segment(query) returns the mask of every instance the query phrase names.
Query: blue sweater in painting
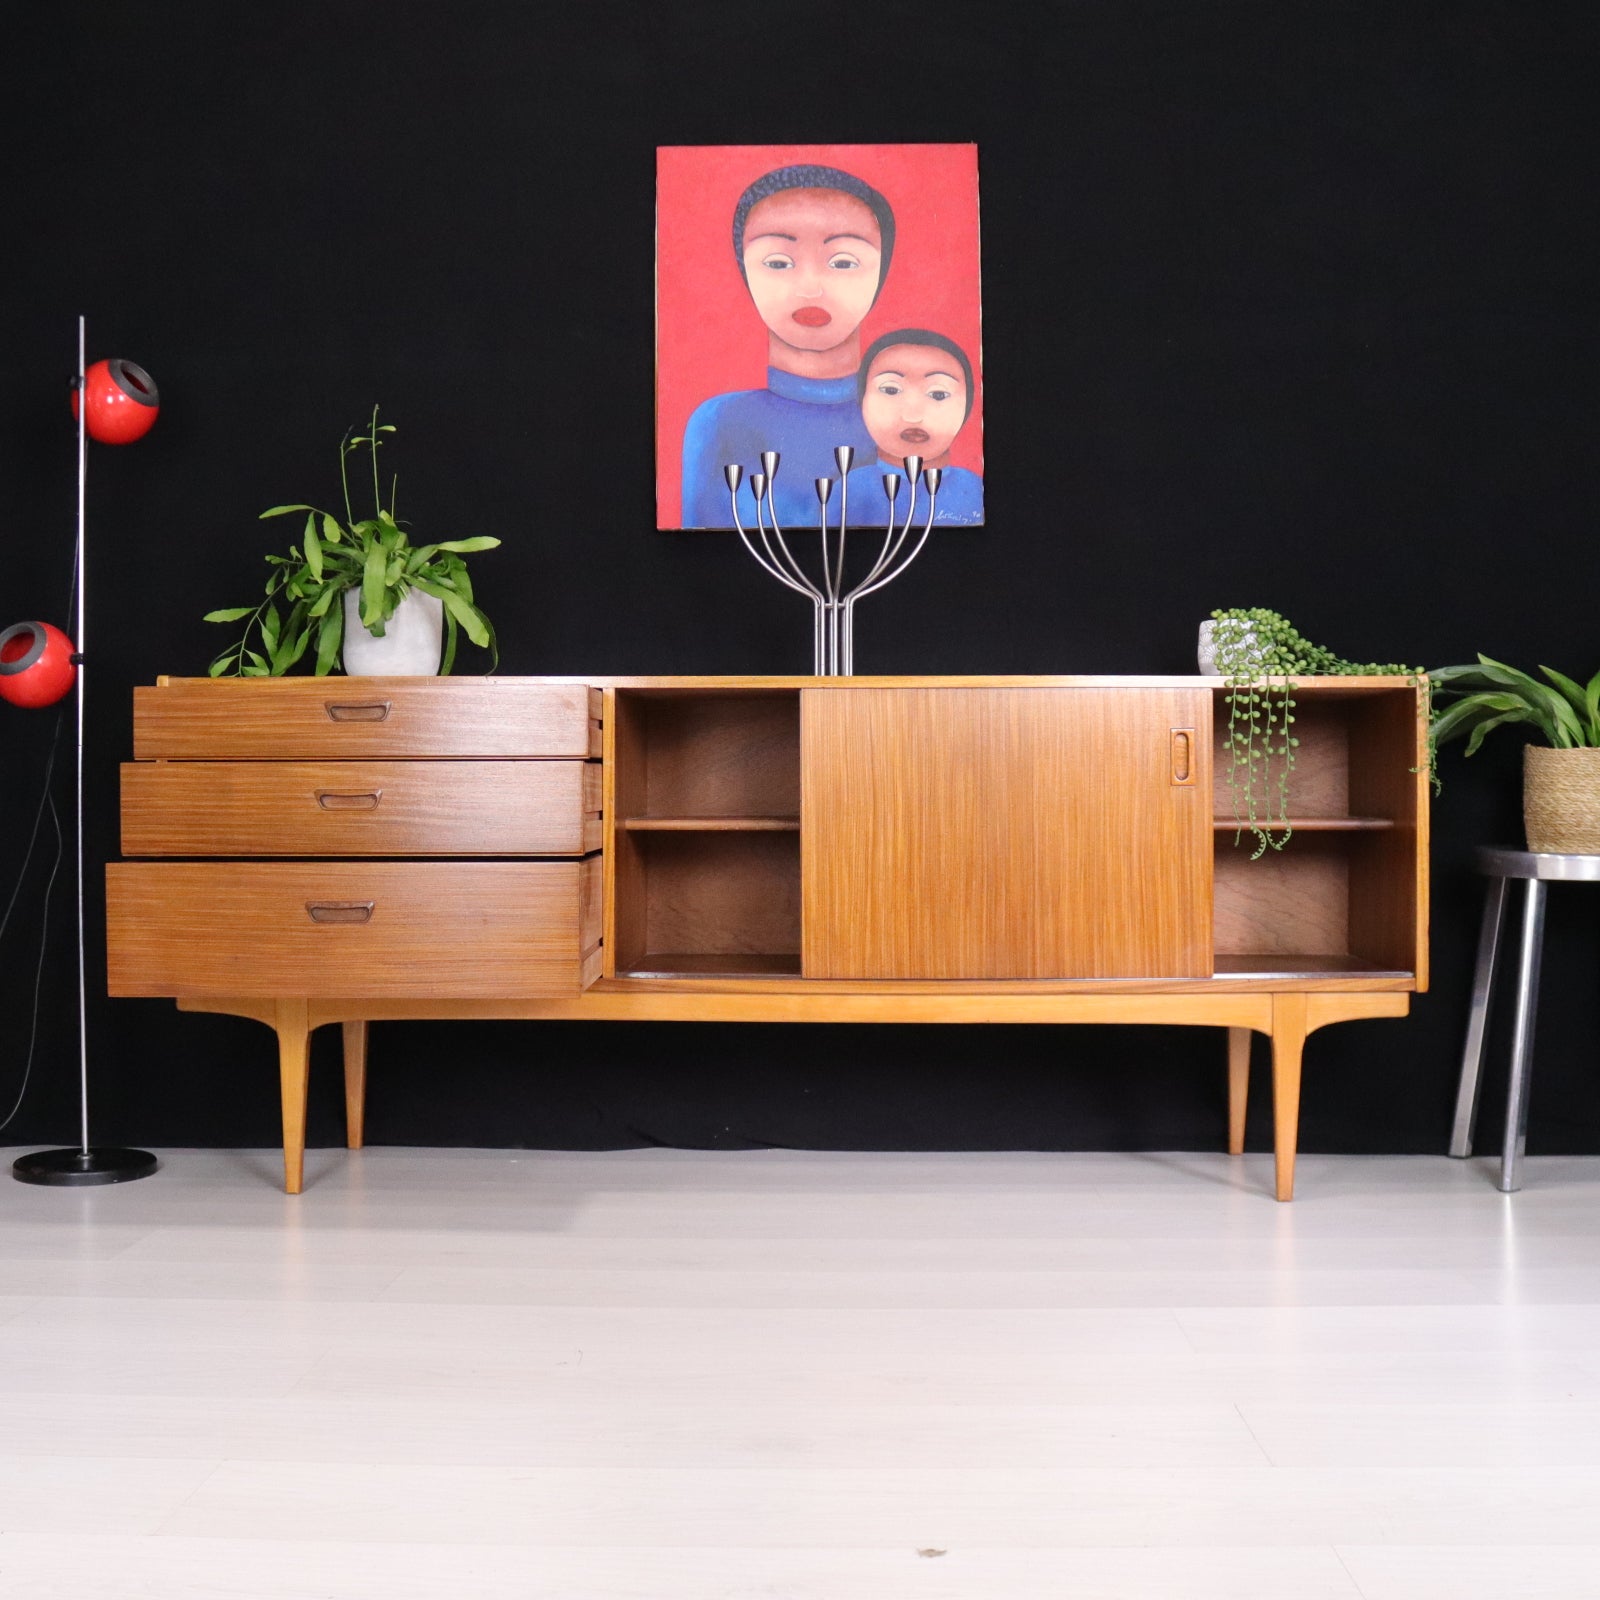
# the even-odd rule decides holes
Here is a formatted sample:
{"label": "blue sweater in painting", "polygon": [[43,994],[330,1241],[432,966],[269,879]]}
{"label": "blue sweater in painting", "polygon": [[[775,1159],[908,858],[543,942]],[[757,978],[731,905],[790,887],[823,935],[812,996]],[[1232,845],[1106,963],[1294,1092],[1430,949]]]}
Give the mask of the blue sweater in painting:
{"label": "blue sweater in painting", "polygon": [[[804,378],[769,367],[766,389],[732,392],[710,398],[695,409],[685,429],[683,448],[682,521],[683,528],[731,529],[733,525],[723,467],[738,462],[747,476],[759,470],[761,452],[777,450],[782,458],[772,491],[781,527],[815,528],[819,517],[814,481],[818,477],[838,477],[833,449],[844,444],[856,448],[858,459],[876,453],[861,419],[855,375],[825,380]],[[753,527],[755,508],[748,487],[740,488],[740,518]]]}
{"label": "blue sweater in painting", "polygon": [[[981,476],[967,469],[951,467],[944,470],[936,505],[935,526],[976,526],[984,523],[983,485]],[[887,501],[881,481],[884,476],[900,469],[879,460],[853,469],[849,475],[849,506],[851,527],[885,523],[887,516]],[[926,524],[927,496],[925,488],[919,483],[913,522],[919,528]],[[904,520],[909,504],[909,490],[902,477],[896,496],[895,508],[898,519]]]}

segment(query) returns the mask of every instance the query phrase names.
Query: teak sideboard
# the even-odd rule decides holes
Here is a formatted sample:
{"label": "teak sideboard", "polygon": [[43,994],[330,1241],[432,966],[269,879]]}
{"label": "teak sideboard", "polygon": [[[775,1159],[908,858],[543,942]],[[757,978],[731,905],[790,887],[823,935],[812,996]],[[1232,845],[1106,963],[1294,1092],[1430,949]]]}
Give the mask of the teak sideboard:
{"label": "teak sideboard", "polygon": [[1277,1198],[1292,1197],[1303,1042],[1333,1021],[1403,1015],[1427,982],[1428,824],[1421,689],[1404,678],[1309,679],[1298,683],[1292,842],[1254,861],[1238,844],[1221,745],[1227,722],[1220,679],[1182,677],[164,679],[135,691],[134,752],[122,785],[122,860],[107,867],[109,993],[175,998],[181,1008],[254,1017],[278,1033],[286,1190],[302,1189],[309,1039],[317,1026],[342,1024],[349,1147],[361,1146],[369,1021],[407,1018],[897,1022],[1174,1023],[1227,1029],[1229,1150],[1242,1152],[1251,1031],[1271,1037]]}

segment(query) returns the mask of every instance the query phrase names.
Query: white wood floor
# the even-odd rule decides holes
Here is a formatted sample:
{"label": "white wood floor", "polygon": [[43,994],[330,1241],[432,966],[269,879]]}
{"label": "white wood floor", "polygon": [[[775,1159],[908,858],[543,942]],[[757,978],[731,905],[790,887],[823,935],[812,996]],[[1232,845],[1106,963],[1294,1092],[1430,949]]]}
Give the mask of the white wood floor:
{"label": "white wood floor", "polygon": [[281,1195],[277,1152],[168,1151],[155,1179],[87,1192],[0,1185],[0,1596],[246,1600],[1178,1600],[1593,1600],[1600,1595],[1600,1159],[1532,1159],[1521,1195],[1500,1196],[1488,1161],[1302,1157],[1296,1203],[1274,1204],[1266,1156],[702,1154],[656,1150],[598,1154],[376,1150],[311,1152],[305,1196]]}

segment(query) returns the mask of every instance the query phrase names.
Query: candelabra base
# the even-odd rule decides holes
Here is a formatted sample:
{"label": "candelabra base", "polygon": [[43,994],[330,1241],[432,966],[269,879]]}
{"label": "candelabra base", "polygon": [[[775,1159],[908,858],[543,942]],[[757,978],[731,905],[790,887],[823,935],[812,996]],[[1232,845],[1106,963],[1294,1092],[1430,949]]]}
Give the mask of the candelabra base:
{"label": "candelabra base", "polygon": [[159,1167],[158,1158],[146,1151],[118,1147],[93,1147],[86,1150],[77,1148],[42,1151],[18,1158],[13,1165],[13,1176],[20,1182],[50,1186],[92,1186],[136,1180],[152,1175]]}

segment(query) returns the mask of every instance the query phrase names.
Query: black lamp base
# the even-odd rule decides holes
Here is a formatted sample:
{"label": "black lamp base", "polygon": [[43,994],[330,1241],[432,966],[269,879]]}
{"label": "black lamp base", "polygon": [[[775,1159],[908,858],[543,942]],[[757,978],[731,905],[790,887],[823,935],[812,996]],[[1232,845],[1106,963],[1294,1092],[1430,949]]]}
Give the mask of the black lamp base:
{"label": "black lamp base", "polygon": [[87,1151],[78,1148],[43,1151],[20,1157],[13,1164],[13,1175],[18,1181],[46,1186],[85,1186],[111,1184],[145,1178],[159,1168],[158,1158],[145,1151],[115,1147],[91,1147]]}

